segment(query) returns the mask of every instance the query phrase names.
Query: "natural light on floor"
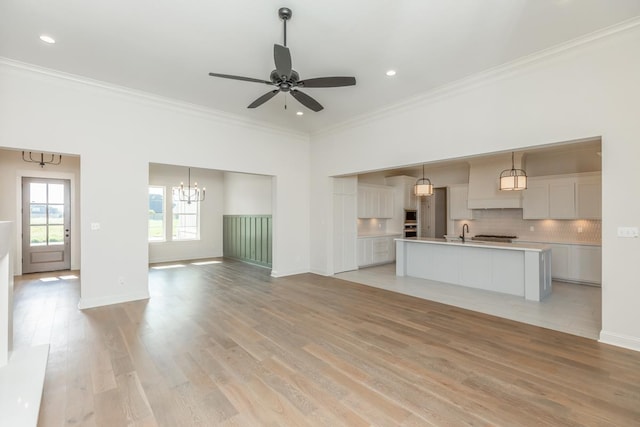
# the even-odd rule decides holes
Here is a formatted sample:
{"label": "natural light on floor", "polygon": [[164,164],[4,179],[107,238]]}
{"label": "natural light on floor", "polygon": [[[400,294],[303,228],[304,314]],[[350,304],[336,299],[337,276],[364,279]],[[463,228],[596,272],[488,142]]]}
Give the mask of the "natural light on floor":
{"label": "natural light on floor", "polygon": [[47,282],[56,281],[60,280],[56,277],[44,277],[46,278],[41,278],[40,281]]}
{"label": "natural light on floor", "polygon": [[185,267],[185,265],[183,264],[172,264],[174,265],[170,265],[156,266],[150,268],[160,270],[166,269],[169,269]]}
{"label": "natural light on floor", "polygon": [[204,261],[200,262],[194,262],[190,264],[198,266],[214,264],[219,264],[223,262],[221,261]]}
{"label": "natural light on floor", "polygon": [[63,276],[59,276],[60,279],[65,280],[76,279],[79,277],[75,275],[65,275]]}

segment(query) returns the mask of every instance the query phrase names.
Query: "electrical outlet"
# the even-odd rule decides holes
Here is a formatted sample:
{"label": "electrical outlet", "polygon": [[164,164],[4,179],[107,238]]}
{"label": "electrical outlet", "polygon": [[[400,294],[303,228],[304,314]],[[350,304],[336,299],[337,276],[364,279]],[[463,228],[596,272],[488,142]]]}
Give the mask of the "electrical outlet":
{"label": "electrical outlet", "polygon": [[125,280],[124,277],[119,277],[118,280],[118,284],[122,286],[126,285],[125,284]]}
{"label": "electrical outlet", "polygon": [[578,233],[582,233],[583,231],[583,227],[578,227],[577,231]]}
{"label": "electrical outlet", "polygon": [[100,230],[101,226],[101,224],[99,223],[91,223],[91,230],[93,231]]}
{"label": "electrical outlet", "polygon": [[638,227],[618,227],[617,231],[617,235],[618,237],[629,238],[635,238],[639,237],[639,231]]}
{"label": "electrical outlet", "polygon": [[531,232],[535,231],[535,227],[534,226],[530,226],[529,229]]}

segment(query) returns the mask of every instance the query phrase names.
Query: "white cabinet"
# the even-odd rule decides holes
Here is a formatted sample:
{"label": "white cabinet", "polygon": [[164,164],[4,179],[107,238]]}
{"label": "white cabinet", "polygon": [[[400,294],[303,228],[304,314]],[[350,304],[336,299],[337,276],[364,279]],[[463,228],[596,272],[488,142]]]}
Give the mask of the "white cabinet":
{"label": "white cabinet", "polygon": [[358,187],[358,218],[389,218],[393,217],[393,209],[394,203],[393,188],[384,186],[379,186],[360,184]]}
{"label": "white cabinet", "polygon": [[529,177],[528,189],[524,190],[523,209],[523,219],[601,219],[601,173],[588,173],[564,176],[546,177]]}
{"label": "white cabinet", "polygon": [[581,245],[571,244],[549,244],[552,248],[552,275],[553,279],[596,284],[600,284],[602,275],[601,262],[602,255],[600,246]]}
{"label": "white cabinet", "polygon": [[357,243],[357,261],[358,267],[363,266],[369,265],[373,264],[373,252],[372,239],[368,238],[358,238]]}
{"label": "white cabinet", "polygon": [[595,283],[600,284],[602,280],[601,260],[602,256],[601,247],[595,246],[589,246],[575,245],[570,252],[570,257],[571,276],[573,280],[580,282]]}
{"label": "white cabinet", "polygon": [[531,178],[528,183],[528,188],[524,190],[523,205],[523,219],[545,219],[549,217],[549,192],[548,183],[545,181],[535,181]]}
{"label": "white cabinet", "polygon": [[575,184],[574,180],[569,178],[556,181],[549,182],[549,218],[558,219],[572,219],[576,218],[575,203]]}
{"label": "white cabinet", "polygon": [[449,214],[451,220],[462,220],[473,219],[473,211],[468,208],[468,184],[461,184],[459,185],[453,185],[449,187]]}
{"label": "white cabinet", "polygon": [[601,176],[580,177],[576,183],[576,204],[577,218],[584,219],[601,219],[602,203],[602,191]]}
{"label": "white cabinet", "polygon": [[569,271],[569,245],[555,244],[551,244],[552,250],[552,269],[551,274],[553,279],[568,280],[570,276]]}
{"label": "white cabinet", "polygon": [[394,239],[402,236],[399,235],[395,235],[391,236],[363,237],[358,237],[357,248],[358,267],[379,264],[395,262],[395,243]]}
{"label": "white cabinet", "polygon": [[417,200],[413,190],[414,185],[416,182],[417,178],[402,175],[404,176],[395,176],[385,178],[385,184],[392,187],[394,196],[393,210],[394,210],[392,218],[388,221],[386,230],[389,232],[400,232],[404,229],[405,217],[405,209],[417,209]]}

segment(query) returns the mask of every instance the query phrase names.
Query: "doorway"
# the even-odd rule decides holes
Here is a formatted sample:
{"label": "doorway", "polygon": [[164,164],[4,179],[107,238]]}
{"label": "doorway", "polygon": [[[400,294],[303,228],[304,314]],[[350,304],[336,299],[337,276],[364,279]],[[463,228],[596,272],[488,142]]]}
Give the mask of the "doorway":
{"label": "doorway", "polygon": [[70,179],[54,179],[22,177],[22,273],[49,272],[47,271],[67,270],[71,269],[71,257],[70,236],[71,232]]}
{"label": "doorway", "polygon": [[448,217],[447,210],[447,192],[445,187],[440,188],[435,188],[432,195],[428,197],[420,197],[418,204],[418,216],[419,220],[418,227],[418,234],[420,237],[443,238],[447,232],[447,221]]}

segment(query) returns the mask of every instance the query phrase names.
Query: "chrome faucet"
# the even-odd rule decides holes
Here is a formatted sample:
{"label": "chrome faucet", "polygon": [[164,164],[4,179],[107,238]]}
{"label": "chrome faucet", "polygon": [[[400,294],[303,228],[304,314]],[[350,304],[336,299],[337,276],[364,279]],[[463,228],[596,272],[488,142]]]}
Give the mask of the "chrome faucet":
{"label": "chrome faucet", "polygon": [[469,228],[468,224],[465,223],[462,228],[462,233],[459,237],[461,238],[463,243],[465,242],[465,229],[466,227],[466,232],[469,233]]}

